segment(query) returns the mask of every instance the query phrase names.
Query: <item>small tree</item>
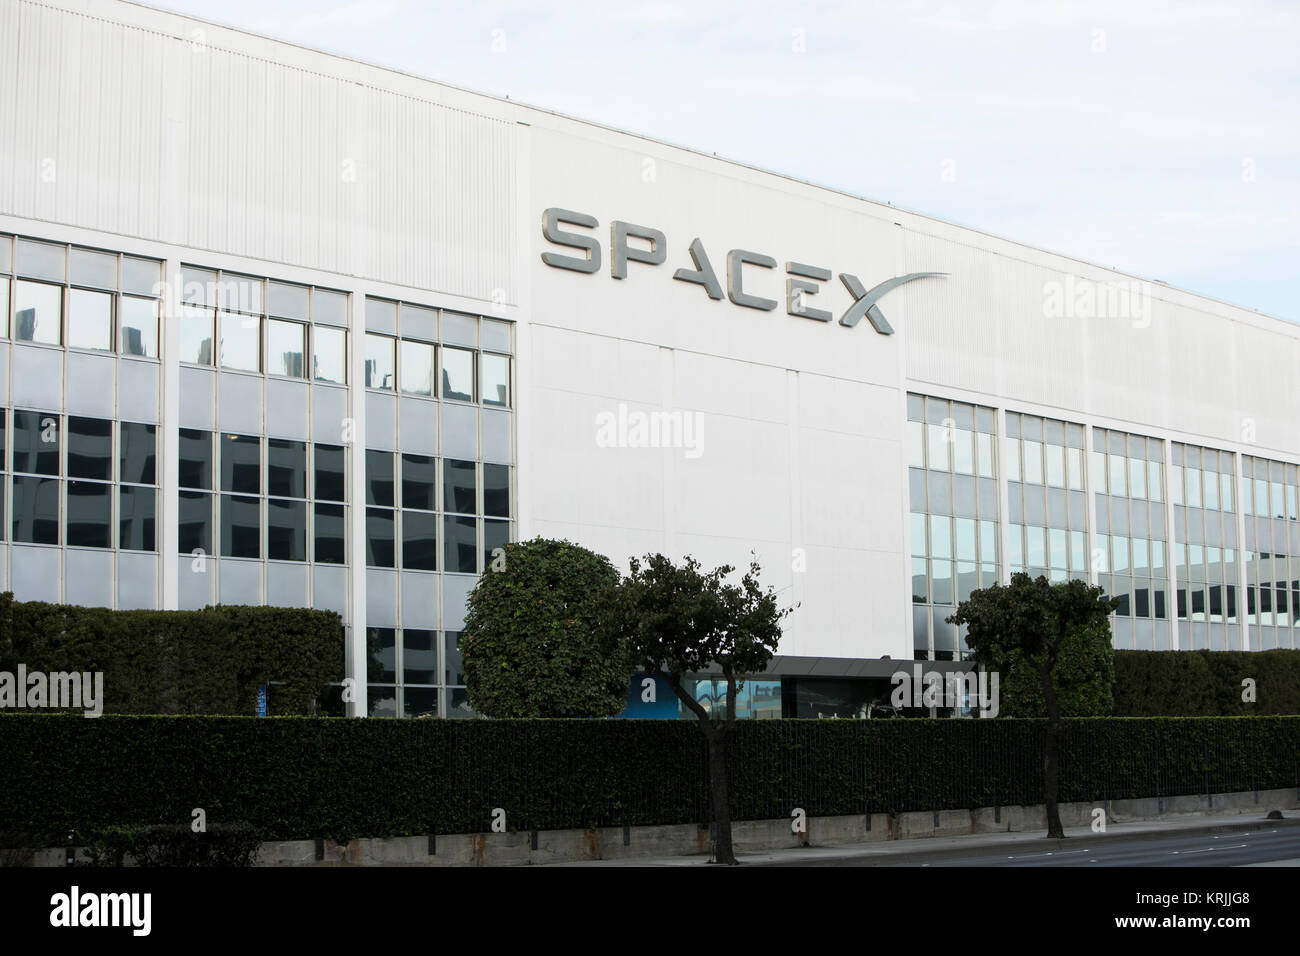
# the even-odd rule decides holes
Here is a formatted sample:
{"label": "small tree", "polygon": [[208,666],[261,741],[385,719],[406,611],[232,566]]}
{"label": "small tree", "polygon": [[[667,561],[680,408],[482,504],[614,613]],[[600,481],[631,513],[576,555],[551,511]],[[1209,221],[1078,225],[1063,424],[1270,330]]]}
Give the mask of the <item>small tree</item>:
{"label": "small tree", "polygon": [[[734,726],[736,693],[745,676],[765,670],[775,651],[781,635],[780,621],[794,609],[779,609],[774,592],[759,588],[759,564],[753,561],[738,585],[725,583],[735,568],[725,565],[705,574],[698,562],[688,556],[680,567],[661,554],[650,554],[642,562],[632,558],[629,575],[620,587],[625,625],[634,659],[648,672],[662,672],[678,698],[695,715],[707,741],[712,804],[717,831],[714,862],[736,865],[732,840],[726,764],[727,740]],[[702,672],[718,666],[727,684],[725,714],[711,714],[682,685],[687,674]]]}
{"label": "small tree", "polygon": [[484,572],[471,593],[460,645],[470,707],[486,716],[500,718],[561,718],[614,716],[625,710],[632,665],[613,613],[620,574],[606,558],[574,543],[539,538],[505,546],[504,569]]}
{"label": "small tree", "polygon": [[967,641],[980,665],[996,666],[1015,654],[1036,672],[1049,724],[1044,759],[1044,788],[1049,838],[1064,838],[1058,805],[1061,728],[1061,708],[1055,679],[1063,652],[1072,633],[1091,631],[1102,626],[1109,634],[1109,615],[1119,601],[1104,596],[1103,589],[1077,579],[1055,585],[1042,576],[1032,580],[1027,573],[1012,574],[1011,583],[974,591],[947,621],[968,627]]}
{"label": "small tree", "polygon": [[[1109,622],[1100,621],[1087,628],[1072,630],[1062,644],[1057,665],[1053,673],[1053,681],[1062,717],[1109,716],[1114,710],[1115,672],[1115,653]],[[1000,712],[1005,717],[1042,718],[1047,715],[1039,673],[1033,664],[1026,662],[1021,651],[1012,651],[1006,659],[992,666],[1002,674]]]}

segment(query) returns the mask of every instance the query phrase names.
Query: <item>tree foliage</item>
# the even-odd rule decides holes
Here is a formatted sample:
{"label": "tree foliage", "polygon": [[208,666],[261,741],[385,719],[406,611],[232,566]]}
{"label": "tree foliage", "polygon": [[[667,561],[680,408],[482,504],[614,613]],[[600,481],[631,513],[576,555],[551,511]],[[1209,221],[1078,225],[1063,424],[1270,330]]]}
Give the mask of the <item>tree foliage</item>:
{"label": "tree foliage", "polygon": [[1077,579],[1055,585],[1042,576],[1035,578],[1021,572],[1012,575],[1010,584],[975,590],[947,621],[968,627],[967,641],[980,665],[998,667],[1013,659],[1036,674],[1048,725],[1044,761],[1044,790],[1049,837],[1064,837],[1058,806],[1062,705],[1057,682],[1079,687],[1099,676],[1097,659],[1088,664],[1089,654],[1080,655],[1081,668],[1061,666],[1069,655],[1072,636],[1105,633],[1109,642],[1109,616],[1118,602],[1105,596],[1102,589]]}
{"label": "tree foliage", "polygon": [[608,559],[574,543],[539,538],[505,546],[505,568],[484,572],[471,594],[460,645],[470,707],[486,716],[500,718],[551,717],[601,717],[618,715],[625,707],[632,666],[613,613],[620,576]]}
{"label": "tree foliage", "polygon": [[[1053,679],[1062,717],[1089,717],[1110,715],[1114,710],[1115,654],[1109,625],[1103,621],[1090,627],[1071,631],[1063,641]],[[1046,709],[1038,669],[1019,651],[1012,651],[992,668],[1002,673],[1000,712],[1003,717],[1045,717]]]}
{"label": "tree foliage", "polygon": [[[696,716],[708,742],[711,794],[717,831],[715,862],[734,865],[726,761],[726,742],[734,726],[736,693],[746,675],[763,672],[776,651],[781,635],[781,622],[794,608],[780,609],[774,592],[759,585],[760,566],[754,560],[738,583],[727,583],[735,569],[727,564],[707,572],[689,555],[679,566],[661,553],[630,561],[630,573],[620,588],[622,614],[634,659],[646,672],[662,672],[679,699]],[[726,707],[720,718],[706,710],[683,685],[686,675],[715,669],[720,670],[727,684]]]}

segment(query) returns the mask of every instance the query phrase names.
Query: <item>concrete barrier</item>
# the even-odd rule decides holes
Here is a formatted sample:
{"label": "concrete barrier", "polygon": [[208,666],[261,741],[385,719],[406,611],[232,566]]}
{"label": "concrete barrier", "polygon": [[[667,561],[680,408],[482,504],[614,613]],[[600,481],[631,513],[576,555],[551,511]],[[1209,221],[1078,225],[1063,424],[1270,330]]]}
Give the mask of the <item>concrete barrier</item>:
{"label": "concrete barrier", "polygon": [[[710,851],[710,827],[693,824],[628,827],[356,839],[340,845],[323,839],[263,843],[256,862],[262,866],[500,866],[678,856],[707,855]],[[738,853],[810,846],[847,845],[885,841],[986,833],[1046,830],[1046,807],[1036,805],[862,815],[806,818],[804,832],[794,832],[791,819],[733,821],[733,841]],[[1206,813],[1264,816],[1269,810],[1300,810],[1300,789],[1287,789],[1190,796],[1068,803],[1058,805],[1064,827],[1090,826],[1097,808],[1104,810],[1107,823],[1128,823]],[[66,866],[67,847],[32,850],[26,866]],[[87,861],[85,848],[77,848],[76,859]]]}

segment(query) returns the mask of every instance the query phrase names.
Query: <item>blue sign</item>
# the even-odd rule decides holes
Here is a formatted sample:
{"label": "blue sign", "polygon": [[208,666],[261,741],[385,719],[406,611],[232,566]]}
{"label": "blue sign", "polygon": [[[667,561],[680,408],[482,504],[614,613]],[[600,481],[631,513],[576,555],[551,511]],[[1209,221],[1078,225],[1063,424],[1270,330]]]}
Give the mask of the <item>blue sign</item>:
{"label": "blue sign", "polygon": [[256,717],[267,717],[267,704],[266,685],[261,685],[258,690],[256,702]]}
{"label": "blue sign", "polygon": [[631,719],[676,719],[679,715],[679,700],[666,680],[663,676],[643,673],[634,673],[630,682],[627,708],[619,717]]}

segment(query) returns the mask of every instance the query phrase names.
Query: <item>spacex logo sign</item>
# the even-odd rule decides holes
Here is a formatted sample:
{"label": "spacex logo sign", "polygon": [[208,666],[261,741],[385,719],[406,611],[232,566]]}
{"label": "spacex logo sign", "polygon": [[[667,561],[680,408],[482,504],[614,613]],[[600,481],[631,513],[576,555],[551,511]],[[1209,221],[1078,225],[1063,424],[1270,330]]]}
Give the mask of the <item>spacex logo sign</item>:
{"label": "spacex logo sign", "polygon": [[[602,266],[601,244],[593,233],[568,231],[564,227],[598,228],[599,222],[588,214],[552,207],[543,212],[543,235],[550,243],[584,252],[581,257],[550,251],[541,253],[542,261],[549,266],[584,273],[596,273]],[[610,225],[611,275],[618,280],[626,277],[629,261],[658,267],[668,259],[666,237],[660,230],[615,220]],[[878,300],[894,288],[914,280],[947,275],[939,272],[918,272],[890,278],[868,289],[855,274],[839,273],[839,279],[853,300],[838,320],[841,326],[854,327],[864,316],[880,335],[895,333],[878,306]],[[787,314],[829,323],[835,316],[829,311],[810,306],[806,300],[820,291],[819,284],[831,281],[832,271],[821,267],[791,261],[785,263]],[[744,291],[744,266],[775,270],[778,262],[768,255],[734,248],[726,253],[726,295],[734,305],[766,311],[776,310],[779,302]],[[723,290],[713,265],[700,239],[694,238],[687,249],[694,268],[677,268],[672,278],[702,286],[711,300],[723,299]],[[638,245],[629,244],[630,239],[638,240]]]}

